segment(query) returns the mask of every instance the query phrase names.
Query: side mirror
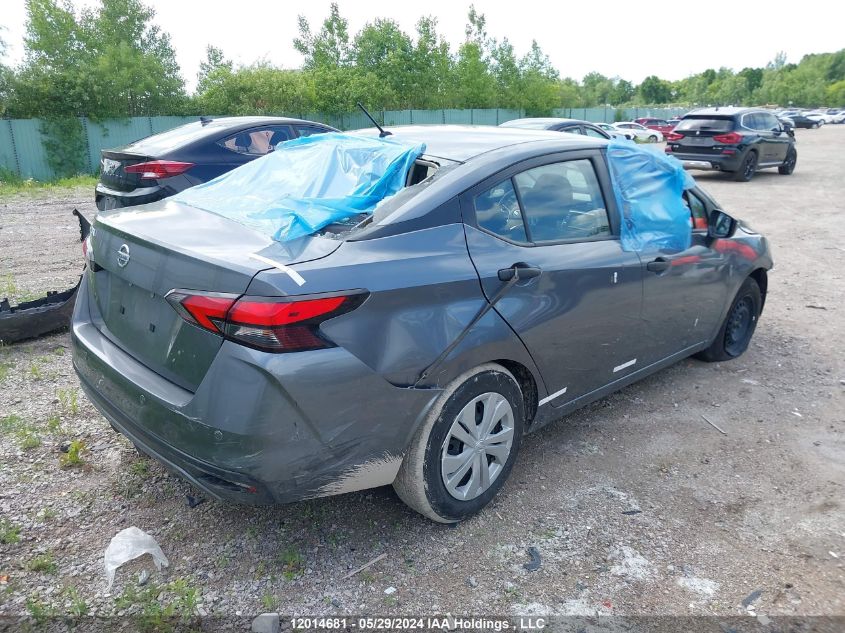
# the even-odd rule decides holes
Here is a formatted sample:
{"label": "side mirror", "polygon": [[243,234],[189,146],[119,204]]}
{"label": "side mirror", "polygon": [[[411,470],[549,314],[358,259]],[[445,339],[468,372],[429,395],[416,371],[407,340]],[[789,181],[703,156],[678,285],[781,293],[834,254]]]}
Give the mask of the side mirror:
{"label": "side mirror", "polygon": [[780,127],[773,127],[771,131],[773,132],[775,136],[779,136],[784,130]]}
{"label": "side mirror", "polygon": [[713,210],[710,215],[708,225],[708,236],[714,239],[722,239],[731,237],[735,232],[737,224],[736,220],[723,211],[719,210]]}

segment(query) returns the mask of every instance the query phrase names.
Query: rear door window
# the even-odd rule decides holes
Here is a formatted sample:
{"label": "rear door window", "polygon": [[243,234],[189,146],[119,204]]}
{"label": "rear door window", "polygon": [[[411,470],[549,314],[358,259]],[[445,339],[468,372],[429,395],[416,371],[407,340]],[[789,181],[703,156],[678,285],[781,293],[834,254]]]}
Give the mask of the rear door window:
{"label": "rear door window", "polygon": [[508,179],[494,186],[475,197],[474,202],[476,221],[479,227],[493,234],[511,241],[524,243],[528,241],[517,197],[512,181]]}
{"label": "rear door window", "polygon": [[269,153],[279,143],[293,138],[293,133],[290,126],[283,125],[279,126],[267,126],[241,131],[219,142],[221,146],[231,151],[241,154],[255,156],[260,156]]}

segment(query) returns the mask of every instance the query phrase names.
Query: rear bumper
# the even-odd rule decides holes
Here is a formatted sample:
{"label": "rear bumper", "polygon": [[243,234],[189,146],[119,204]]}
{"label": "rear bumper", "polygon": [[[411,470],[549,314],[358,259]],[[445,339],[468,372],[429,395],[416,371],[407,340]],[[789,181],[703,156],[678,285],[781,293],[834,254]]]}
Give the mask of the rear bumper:
{"label": "rear bumper", "polygon": [[183,389],[143,365],[103,335],[91,322],[86,280],[82,280],[71,326],[74,367],[88,397],[114,428],[129,438],[138,448],[213,497],[238,503],[261,504],[293,501],[389,484],[395,478],[403,453],[420,421],[440,392],[432,389],[402,389],[391,385],[342,348],[280,355],[261,353],[226,341],[195,393]]}
{"label": "rear bumper", "polygon": [[717,154],[702,154],[678,152],[666,152],[667,156],[672,156],[681,162],[685,168],[699,170],[714,170],[731,172],[740,169],[742,154],[727,155]]}
{"label": "rear bumper", "polygon": [[168,192],[166,189],[158,185],[154,186],[135,189],[131,191],[123,191],[109,188],[99,182],[95,187],[95,203],[98,210],[101,211],[150,203],[164,198],[176,192],[172,191]]}

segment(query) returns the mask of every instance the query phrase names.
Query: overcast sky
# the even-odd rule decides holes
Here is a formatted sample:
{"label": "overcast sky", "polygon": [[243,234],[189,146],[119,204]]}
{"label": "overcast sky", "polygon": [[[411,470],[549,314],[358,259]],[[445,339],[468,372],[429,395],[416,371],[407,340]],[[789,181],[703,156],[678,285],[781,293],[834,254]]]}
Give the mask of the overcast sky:
{"label": "overcast sky", "polygon": [[[651,73],[672,81],[711,68],[725,66],[738,70],[746,66],[763,66],[783,49],[789,62],[798,62],[805,53],[832,52],[845,46],[841,16],[837,10],[826,16],[823,2],[819,7],[821,15],[791,3],[789,10],[779,10],[777,2],[754,0],[734,3],[608,1],[603,2],[539,0],[476,0],[476,8],[487,16],[489,34],[499,39],[507,37],[521,55],[529,49],[532,38],[537,40],[562,75],[579,79],[592,70],[638,82]],[[297,14],[305,14],[315,32],[328,13],[330,0],[295,2],[271,0],[146,0],[156,11],[156,22],[170,34],[189,90],[193,89],[199,64],[204,58],[207,44],[219,45],[228,57],[244,65],[263,59],[279,66],[294,68],[301,64],[301,56],[293,49],[292,40],[297,34]],[[341,14],[349,20],[350,35],[375,18],[391,18],[412,35],[416,21],[424,12],[438,18],[440,31],[455,50],[463,38],[469,2],[440,0],[413,3],[394,0],[338,1]],[[24,0],[1,0],[0,23],[5,29],[0,36],[8,43],[7,62],[16,63],[22,59],[26,13]],[[97,4],[92,0],[73,0],[76,6]]]}

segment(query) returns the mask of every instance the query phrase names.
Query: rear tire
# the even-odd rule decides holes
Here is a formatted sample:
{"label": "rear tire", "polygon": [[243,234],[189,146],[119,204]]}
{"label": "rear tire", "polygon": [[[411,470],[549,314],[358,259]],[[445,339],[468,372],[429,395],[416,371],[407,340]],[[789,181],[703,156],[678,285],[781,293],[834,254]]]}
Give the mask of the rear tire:
{"label": "rear tire", "polygon": [[753,151],[749,151],[744,158],[739,170],[734,173],[734,180],[740,182],[747,182],[751,180],[756,172],[757,166],[757,154]]}
{"label": "rear tire", "polygon": [[753,278],[749,277],[744,281],[736,295],[715,339],[708,348],[694,356],[707,362],[714,362],[730,360],[738,357],[746,351],[755,330],[762,307],[762,298],[759,286]]}
{"label": "rear tire", "polygon": [[489,503],[507,479],[515,461],[524,428],[524,404],[519,384],[510,372],[497,364],[487,363],[464,373],[447,386],[413,438],[393,485],[399,497],[414,510],[434,521],[442,523],[456,523],[476,513]]}
{"label": "rear tire", "polygon": [[811,125],[811,129],[818,129],[819,127],[819,123],[815,123]]}
{"label": "rear tire", "polygon": [[794,148],[790,148],[787,153],[786,157],[783,164],[778,167],[778,172],[783,175],[790,175],[793,173],[797,163],[797,152]]}
{"label": "rear tire", "polygon": [[650,135],[648,138],[648,142],[650,143],[654,143],[658,142],[658,139],[656,135]]}

